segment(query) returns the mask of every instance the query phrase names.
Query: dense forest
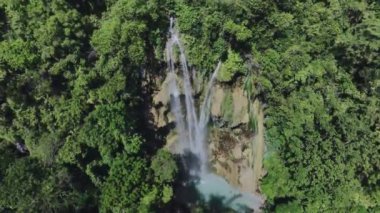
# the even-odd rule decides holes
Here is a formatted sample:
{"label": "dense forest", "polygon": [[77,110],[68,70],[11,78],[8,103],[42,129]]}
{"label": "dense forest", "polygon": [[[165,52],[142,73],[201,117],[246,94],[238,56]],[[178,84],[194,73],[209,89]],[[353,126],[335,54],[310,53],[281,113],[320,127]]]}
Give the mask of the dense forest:
{"label": "dense forest", "polygon": [[175,17],[188,53],[189,63],[206,77],[220,60],[224,63],[218,81],[229,83],[240,77],[244,79],[244,89],[251,99],[257,99],[265,104],[266,152],[264,164],[267,173],[261,180],[261,191],[267,200],[263,212],[380,212],[380,2],[373,0],[126,0],[0,0],[0,212],[152,212],[169,211],[177,205],[172,201],[175,191],[175,184],[180,166],[176,157],[164,149],[159,135],[150,128],[144,111],[149,91],[144,79],[145,75],[162,75],[166,68],[164,51],[168,33],[169,17]]}

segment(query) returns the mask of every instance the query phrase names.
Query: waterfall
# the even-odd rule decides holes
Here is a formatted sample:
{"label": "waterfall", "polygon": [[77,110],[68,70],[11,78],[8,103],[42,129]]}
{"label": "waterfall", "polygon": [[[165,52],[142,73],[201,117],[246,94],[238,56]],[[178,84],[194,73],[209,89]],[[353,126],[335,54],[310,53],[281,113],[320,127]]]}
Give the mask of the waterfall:
{"label": "waterfall", "polygon": [[[166,44],[166,50],[167,64],[169,71],[169,90],[171,98],[171,111],[175,118],[178,141],[176,144],[176,151],[183,155],[183,161],[185,169],[189,175],[189,181],[195,184],[197,190],[207,202],[216,196],[224,199],[221,205],[227,206],[238,212],[246,212],[250,209],[255,211],[260,212],[260,208],[263,204],[263,200],[260,196],[240,191],[236,188],[228,183],[223,177],[208,171],[207,138],[207,126],[209,119],[213,85],[219,70],[221,66],[221,62],[219,62],[212,75],[207,85],[204,96],[203,102],[197,112],[193,95],[193,89],[191,79],[195,80],[195,75],[194,70],[190,73],[183,45],[180,40],[179,32],[174,26],[174,19],[171,17],[169,31],[170,35]],[[175,60],[174,47],[178,47],[179,53],[179,59]],[[181,66],[176,69],[175,62],[178,60]],[[185,158],[187,153],[191,153],[190,159]],[[186,196],[179,196],[177,198],[186,200]],[[194,176],[198,178],[193,179]]]}
{"label": "waterfall", "polygon": [[[196,172],[200,172],[203,173],[207,171],[208,160],[207,151],[207,125],[209,118],[212,93],[212,86],[214,82],[221,65],[221,63],[219,62],[210,79],[202,105],[198,114],[196,112],[195,102],[193,96],[193,90],[190,76],[196,76],[190,74],[185,53],[184,48],[180,40],[179,32],[174,26],[174,19],[171,17],[169,30],[170,36],[166,45],[166,55],[170,78],[169,88],[171,97],[171,112],[175,115],[176,126],[179,137],[179,146],[182,151],[190,151],[197,159],[199,164]],[[175,56],[173,52],[175,45],[179,50],[179,61],[181,65],[182,75],[182,86],[177,78],[175,63]],[[181,102],[181,94],[184,94],[185,106],[183,109]],[[182,88],[183,93],[179,92]]]}

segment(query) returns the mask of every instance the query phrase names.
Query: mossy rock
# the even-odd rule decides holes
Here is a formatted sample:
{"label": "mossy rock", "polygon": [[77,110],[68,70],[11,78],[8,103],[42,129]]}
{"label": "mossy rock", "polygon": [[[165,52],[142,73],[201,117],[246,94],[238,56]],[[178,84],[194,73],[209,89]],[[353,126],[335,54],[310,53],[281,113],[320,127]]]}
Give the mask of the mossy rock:
{"label": "mossy rock", "polygon": [[232,93],[229,91],[228,91],[225,96],[223,100],[223,102],[221,106],[222,116],[223,114],[223,120],[229,122],[231,122],[233,119],[233,113],[234,109]]}

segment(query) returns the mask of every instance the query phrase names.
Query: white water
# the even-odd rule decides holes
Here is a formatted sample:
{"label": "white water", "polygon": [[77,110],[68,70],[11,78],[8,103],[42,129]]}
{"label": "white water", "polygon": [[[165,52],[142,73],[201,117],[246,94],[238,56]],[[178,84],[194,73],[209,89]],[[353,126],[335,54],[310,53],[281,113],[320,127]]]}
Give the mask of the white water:
{"label": "white water", "polygon": [[[217,66],[209,82],[205,98],[199,113],[199,117],[197,116],[195,104],[193,96],[193,91],[190,76],[196,76],[190,74],[184,49],[180,41],[178,31],[173,27],[174,21],[172,18],[170,21],[170,37],[166,45],[167,62],[169,69],[169,75],[171,75],[169,86],[172,99],[171,102],[171,110],[175,117],[177,130],[179,137],[180,148],[182,152],[189,151],[197,158],[199,165],[198,171],[193,171],[203,173],[207,171],[207,166],[208,162],[206,142],[207,129],[207,125],[209,118],[209,111],[211,102],[212,90],[212,86],[215,79],[220,68],[220,61]],[[181,66],[183,80],[182,85],[183,92],[181,93],[179,83],[176,78],[176,69],[174,63],[175,60],[173,51],[175,46],[177,46],[179,50],[179,58]],[[185,104],[185,108],[182,107],[180,94],[184,94]]]}
{"label": "white water", "polygon": [[[193,96],[193,90],[190,76],[195,77],[194,71],[191,76],[190,74],[184,49],[181,43],[179,33],[174,26],[174,19],[171,17],[169,30],[170,36],[166,45],[166,50],[167,60],[170,78],[169,88],[171,97],[171,111],[175,117],[177,132],[179,139],[177,149],[178,152],[183,154],[189,151],[196,159],[196,164],[187,169],[190,174],[199,178],[195,183],[198,190],[204,197],[207,201],[214,196],[223,198],[224,204],[234,209],[239,212],[243,210],[252,209],[258,210],[262,202],[262,198],[249,193],[242,193],[238,190],[229,184],[221,177],[209,172],[208,169],[207,143],[207,125],[209,120],[213,85],[222,63],[219,62],[210,79],[207,87],[203,102],[197,115],[195,103]],[[182,85],[177,78],[175,63],[176,59],[174,53],[175,45],[179,50],[179,61],[181,65],[182,77]],[[181,100],[181,95],[185,103],[183,104]]]}

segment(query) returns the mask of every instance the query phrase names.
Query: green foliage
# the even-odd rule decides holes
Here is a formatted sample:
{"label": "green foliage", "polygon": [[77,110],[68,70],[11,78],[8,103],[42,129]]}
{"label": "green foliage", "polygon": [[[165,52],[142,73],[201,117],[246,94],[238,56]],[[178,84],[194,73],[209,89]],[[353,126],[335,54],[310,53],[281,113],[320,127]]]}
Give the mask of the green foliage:
{"label": "green foliage", "polygon": [[324,211],[331,212],[356,212],[377,207],[373,193],[374,187],[379,179],[373,176],[374,169],[378,167],[379,158],[370,150],[379,150],[379,125],[377,115],[380,104],[377,92],[378,78],[374,66],[379,66],[377,43],[377,28],[375,22],[379,22],[379,17],[375,10],[380,6],[376,3],[350,1],[349,5],[331,0],[328,4],[308,1],[304,2],[297,1],[293,4],[283,3],[273,3],[274,10],[261,22],[256,25],[252,53],[260,67],[257,71],[249,73],[259,97],[268,104],[266,121],[267,139],[271,151],[263,164],[269,173],[262,179],[261,188],[268,199],[270,208],[274,211],[283,212],[295,212],[299,211],[312,212]]}
{"label": "green foliage", "polygon": [[68,211],[77,209],[84,204],[80,202],[85,201],[85,195],[81,195],[79,191],[75,190],[71,184],[70,176],[65,169],[55,168],[43,168],[36,160],[30,159],[20,159],[9,165],[6,170],[4,179],[1,180],[0,191],[2,192],[0,195],[0,206],[3,206],[15,211],[23,212],[28,211],[46,211],[50,212],[57,211]]}
{"label": "green foliage", "polygon": [[232,121],[233,117],[234,107],[233,101],[233,97],[231,92],[227,92],[224,97],[221,107],[221,112],[225,121]]}
{"label": "green foliage", "polygon": [[173,197],[173,189],[169,186],[164,186],[162,193],[162,202],[164,203],[168,203]]}
{"label": "green foliage", "polygon": [[5,172],[9,165],[13,163],[15,160],[16,159],[13,151],[9,145],[4,142],[1,141],[0,144],[0,149],[1,153],[0,160],[0,182],[4,177],[6,173],[7,172]]}
{"label": "green foliage", "polygon": [[379,55],[380,49],[380,41],[379,43],[380,33],[379,16],[376,12],[376,4],[368,5],[364,4],[352,4],[347,10],[352,13],[351,22],[357,22],[344,33],[340,34],[337,38],[336,47],[339,52],[337,55],[344,67],[355,76],[355,80],[362,90],[363,89],[368,92],[379,95],[379,83],[380,76],[378,66],[380,59]]}
{"label": "green foliage", "polygon": [[250,130],[254,133],[257,133],[258,129],[258,123],[257,116],[253,115],[252,111],[250,114],[249,112],[249,119],[248,126]]}
{"label": "green foliage", "polygon": [[100,208],[102,212],[112,211],[113,212],[118,212],[127,211],[134,212],[138,210],[142,204],[141,199],[145,196],[150,196],[151,189],[145,182],[148,177],[146,175],[147,171],[146,164],[143,159],[126,157],[119,157],[113,160],[110,170],[109,175],[102,187],[100,202]]}
{"label": "green foliage", "polygon": [[275,212],[278,213],[300,213],[305,212],[301,209],[303,208],[300,208],[299,204],[298,204],[294,202],[287,204],[281,204],[276,207]]}
{"label": "green foliage", "polygon": [[[104,172],[98,172],[98,171],[108,167],[112,164],[116,155],[121,152],[128,156],[135,155],[141,151],[142,140],[137,136],[131,136],[127,134],[132,128],[125,123],[126,117],[124,114],[126,113],[123,103],[111,105],[100,105],[85,118],[83,126],[77,130],[76,137],[69,137],[59,153],[61,161],[69,163],[78,164],[78,166],[83,168],[84,172],[87,173],[95,185],[100,185],[104,180]],[[133,125],[132,120],[129,125]]]}
{"label": "green foliage", "polygon": [[35,61],[36,61],[37,57],[32,53],[31,44],[20,39],[16,39],[18,40],[10,41],[6,41],[0,42],[0,60],[2,64],[6,64],[11,68],[15,69],[19,69],[32,66]]}
{"label": "green foliage", "polygon": [[271,14],[271,15],[268,19],[269,23],[273,25],[276,28],[280,30],[284,30],[290,26],[293,22],[293,15],[289,13],[283,12],[281,13],[275,13]]}
{"label": "green foliage", "polygon": [[[173,195],[173,191],[170,185],[173,182],[177,169],[175,161],[167,151],[160,150],[152,161],[151,170],[147,167],[147,162],[140,158],[129,157],[126,155],[119,156],[113,160],[108,177],[102,186],[101,201],[101,211],[106,212],[110,211],[115,212],[134,212],[138,211],[143,212],[149,212],[153,205],[168,203],[171,199]],[[154,177],[154,182],[150,179]]]}
{"label": "green foliage", "polygon": [[[268,173],[262,180],[261,189],[267,198],[268,210],[276,212],[378,212],[380,207],[379,184],[380,110],[380,53],[380,6],[377,0],[319,1],[228,0],[218,1],[157,0],[47,1],[2,0],[0,6],[0,211],[33,212],[101,211],[106,212],[149,212],[165,207],[174,195],[172,185],[178,169],[170,154],[160,149],[146,132],[145,100],[151,91],[142,74],[151,78],[164,68],[163,52],[169,23],[168,15],[176,18],[176,24],[181,34],[190,65],[206,77],[219,61],[224,62],[217,79],[223,83],[230,83],[240,74],[246,78],[244,86],[250,101],[259,98],[265,105],[268,152],[264,165]],[[230,92],[224,98],[221,110],[225,120],[233,120],[233,98]],[[26,145],[27,153],[21,153],[15,147],[16,143]],[[251,116],[250,125],[253,130],[255,121]]]}
{"label": "green foliage", "polygon": [[239,25],[234,23],[233,21],[229,20],[224,25],[224,27],[225,31],[235,36],[237,40],[237,41],[241,41],[243,42],[251,38],[252,37],[252,33],[248,28],[243,25]]}
{"label": "green foliage", "polygon": [[[172,182],[178,169],[177,168],[176,163],[172,157],[170,153],[165,150],[159,150],[158,152],[153,158],[152,162],[151,167],[154,172],[155,177],[155,181],[159,183],[168,183]],[[166,193],[170,193],[168,190]]]}
{"label": "green foliage", "polygon": [[264,161],[264,165],[266,169],[267,169],[272,172],[268,174],[262,182],[261,185],[262,190],[265,195],[266,195],[269,202],[273,202],[275,197],[292,197],[291,193],[290,188],[288,184],[289,178],[289,173],[287,169],[283,164],[279,156],[275,154],[266,157]]}
{"label": "green foliage", "polygon": [[222,65],[217,77],[218,80],[222,82],[228,82],[232,80],[234,76],[235,76],[239,73],[245,73],[246,69],[244,63],[242,59],[239,55],[238,53],[234,52],[231,50],[229,50],[228,53],[227,59]]}
{"label": "green foliage", "polygon": [[[0,139],[1,145],[0,198],[0,208],[19,212],[32,211],[62,212],[69,211],[93,211],[98,208],[110,211],[112,205],[125,195],[131,193],[127,203],[120,202],[115,208],[134,206],[135,210],[149,209],[151,205],[160,206],[170,201],[173,195],[172,182],[177,169],[173,160],[169,154],[160,155],[162,159],[146,152],[142,147],[149,147],[148,142],[141,137],[144,130],[138,127],[143,121],[143,117],[135,116],[141,113],[141,69],[154,70],[159,62],[152,59],[149,53],[156,49],[163,48],[167,20],[163,9],[166,5],[154,0],[80,2],[56,0],[50,1],[6,1],[0,1]],[[154,169],[150,167],[152,159],[156,161],[166,160],[168,172],[162,174],[161,178],[156,178]],[[28,153],[21,154],[14,148],[16,143],[25,144]],[[130,172],[131,167],[140,176],[137,180]],[[81,192],[76,191],[74,184],[81,185]],[[125,182],[119,182],[129,175]],[[80,183],[75,182],[76,178],[80,179]],[[112,188],[116,186],[125,188]]]}

